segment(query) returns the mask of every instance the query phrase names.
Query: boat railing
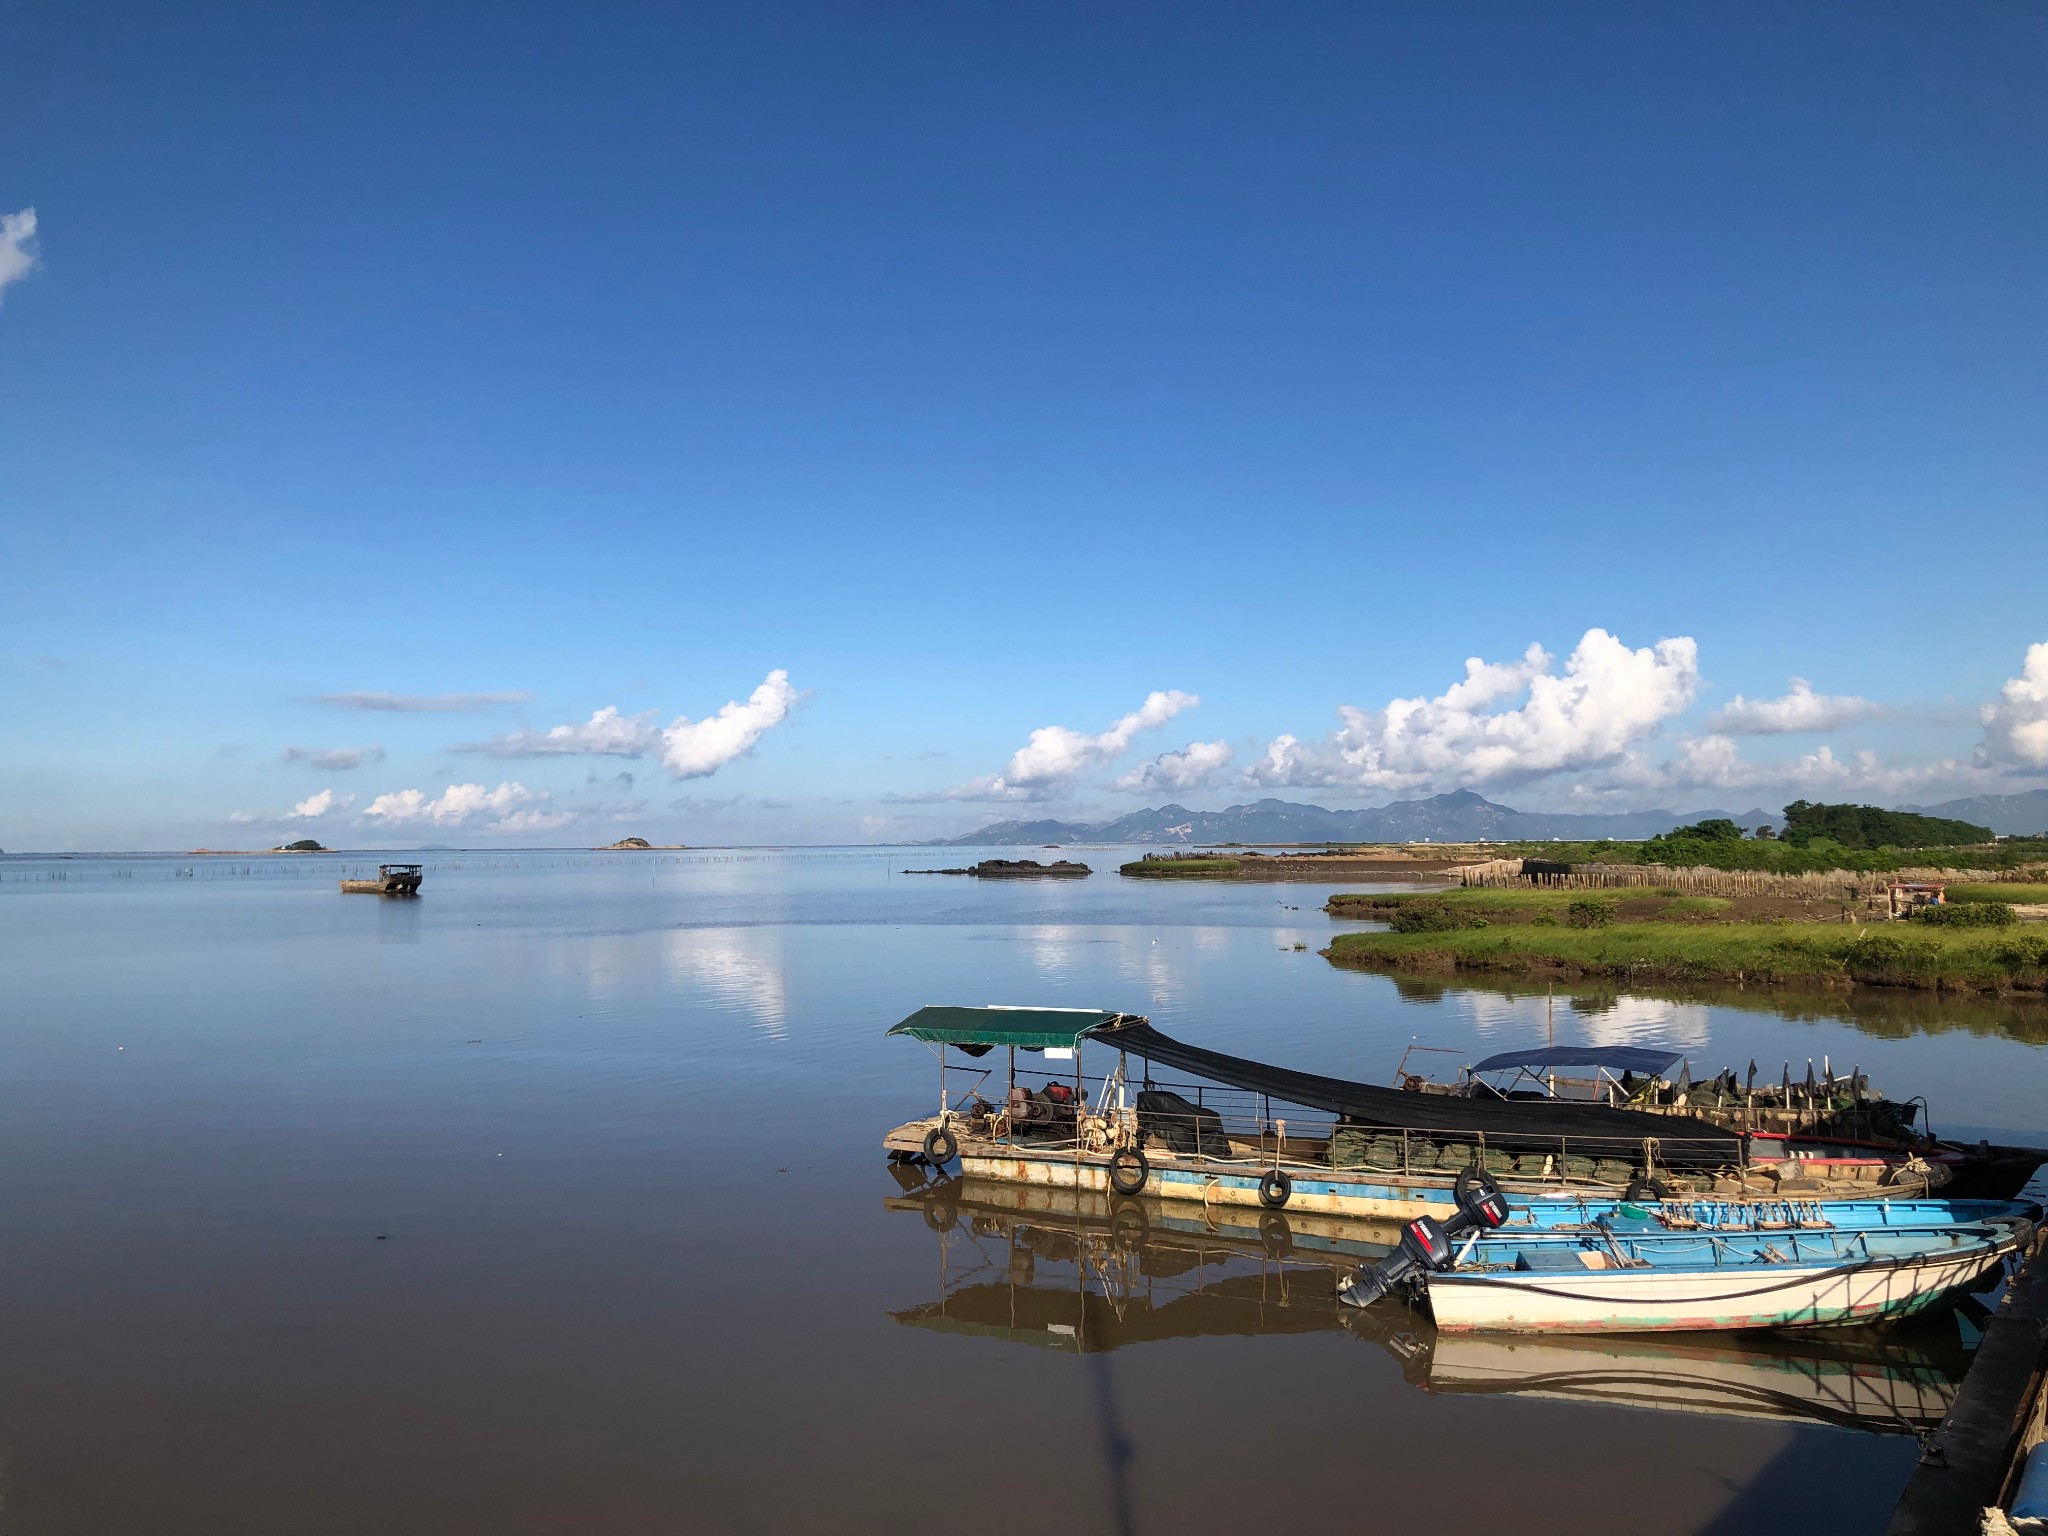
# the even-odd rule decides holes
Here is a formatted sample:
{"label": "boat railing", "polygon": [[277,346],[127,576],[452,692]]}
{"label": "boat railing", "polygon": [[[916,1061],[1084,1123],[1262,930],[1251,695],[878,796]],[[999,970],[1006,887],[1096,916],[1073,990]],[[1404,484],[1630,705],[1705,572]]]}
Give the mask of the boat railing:
{"label": "boat railing", "polygon": [[[1114,1076],[1043,1073],[1046,1082],[1071,1086],[1082,1102],[1082,1112],[1065,1135],[1056,1127],[1020,1134],[997,1118],[997,1139],[1047,1152],[1098,1152],[1105,1138],[1119,1145],[1138,1145],[1141,1129],[1134,1099],[1138,1091],[1165,1090],[1216,1116],[1214,1124],[1232,1144],[1228,1157],[1208,1150],[1197,1133],[1191,1151],[1174,1153],[1176,1160],[1223,1167],[1283,1167],[1358,1175],[1442,1173],[1473,1165],[1495,1175],[1619,1187],[1668,1172],[1664,1142],[1685,1143],[1686,1137],[1488,1135],[1485,1131],[1353,1124],[1317,1109],[1285,1103],[1250,1090],[1149,1077],[1120,1086]],[[1086,1104],[1105,1102],[1105,1088],[1128,1086],[1127,1102],[1109,1116],[1088,1114]],[[1725,1172],[1739,1175],[1744,1159],[1739,1148],[1730,1147]],[[1680,1161],[1698,1173],[1699,1156],[1688,1153]],[[1015,1080],[1030,1086],[1020,1071]]]}

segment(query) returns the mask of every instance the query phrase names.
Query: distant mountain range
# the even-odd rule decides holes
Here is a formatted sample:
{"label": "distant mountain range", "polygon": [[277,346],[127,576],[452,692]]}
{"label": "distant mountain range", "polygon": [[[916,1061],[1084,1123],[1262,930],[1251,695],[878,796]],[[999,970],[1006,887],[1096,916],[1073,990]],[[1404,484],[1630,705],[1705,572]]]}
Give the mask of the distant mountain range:
{"label": "distant mountain range", "polygon": [[[1682,814],[1662,810],[1606,815],[1523,812],[1491,802],[1469,790],[1370,809],[1343,811],[1269,798],[1216,811],[1194,811],[1176,804],[1138,811],[1102,823],[1074,823],[1052,820],[998,822],[957,838],[934,840],[938,846],[1033,845],[1076,842],[1151,843],[1310,843],[1332,841],[1386,842],[1569,839],[1641,839],[1708,817],[1725,816],[1746,828],[1782,822],[1781,814],[1757,808],[1743,813],[1704,811]],[[1962,814],[1935,807],[1935,814]]]}
{"label": "distant mountain range", "polygon": [[2048,832],[2048,788],[2023,793],[1969,797],[1927,806],[1905,806],[1900,809],[1987,826],[1999,836],[2023,835]]}

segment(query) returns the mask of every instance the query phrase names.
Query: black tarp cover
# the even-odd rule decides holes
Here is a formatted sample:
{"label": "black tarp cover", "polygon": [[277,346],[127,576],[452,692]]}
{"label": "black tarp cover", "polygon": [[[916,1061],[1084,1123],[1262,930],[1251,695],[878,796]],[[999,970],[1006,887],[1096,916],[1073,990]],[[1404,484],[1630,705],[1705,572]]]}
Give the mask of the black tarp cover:
{"label": "black tarp cover", "polygon": [[1286,1103],[1324,1111],[1364,1125],[1444,1136],[1484,1136],[1489,1146],[1511,1151],[1537,1151],[1634,1158],[1645,1139],[1655,1138],[1659,1164],[1685,1168],[1718,1168],[1741,1163],[1741,1135],[1698,1120],[1552,1099],[1521,1100],[1412,1092],[1286,1069],[1193,1046],[1171,1039],[1143,1020],[1094,1030],[1090,1038],[1158,1064]]}

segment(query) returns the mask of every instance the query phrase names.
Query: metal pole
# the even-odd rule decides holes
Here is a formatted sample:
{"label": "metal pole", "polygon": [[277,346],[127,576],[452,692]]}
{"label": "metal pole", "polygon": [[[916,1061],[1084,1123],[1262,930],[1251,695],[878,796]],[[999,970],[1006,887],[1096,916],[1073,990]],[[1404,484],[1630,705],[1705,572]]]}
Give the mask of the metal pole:
{"label": "metal pole", "polygon": [[1077,1037],[1074,1048],[1075,1072],[1074,1135],[1075,1159],[1076,1222],[1079,1222],[1080,1165],[1082,1160],[1082,1111],[1085,1104],[1085,1087],[1082,1072],[1081,1043]]}

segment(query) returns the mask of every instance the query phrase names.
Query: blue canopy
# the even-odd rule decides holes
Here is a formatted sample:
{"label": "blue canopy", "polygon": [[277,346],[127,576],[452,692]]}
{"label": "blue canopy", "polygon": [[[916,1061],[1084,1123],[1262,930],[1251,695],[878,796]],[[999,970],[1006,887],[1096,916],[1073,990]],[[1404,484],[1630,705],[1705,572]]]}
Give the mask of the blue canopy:
{"label": "blue canopy", "polygon": [[1566,1067],[1590,1067],[1660,1076],[1683,1058],[1681,1053],[1655,1048],[1615,1047],[1555,1047],[1499,1053],[1478,1063],[1470,1070],[1483,1072],[1512,1068],[1537,1070]]}

